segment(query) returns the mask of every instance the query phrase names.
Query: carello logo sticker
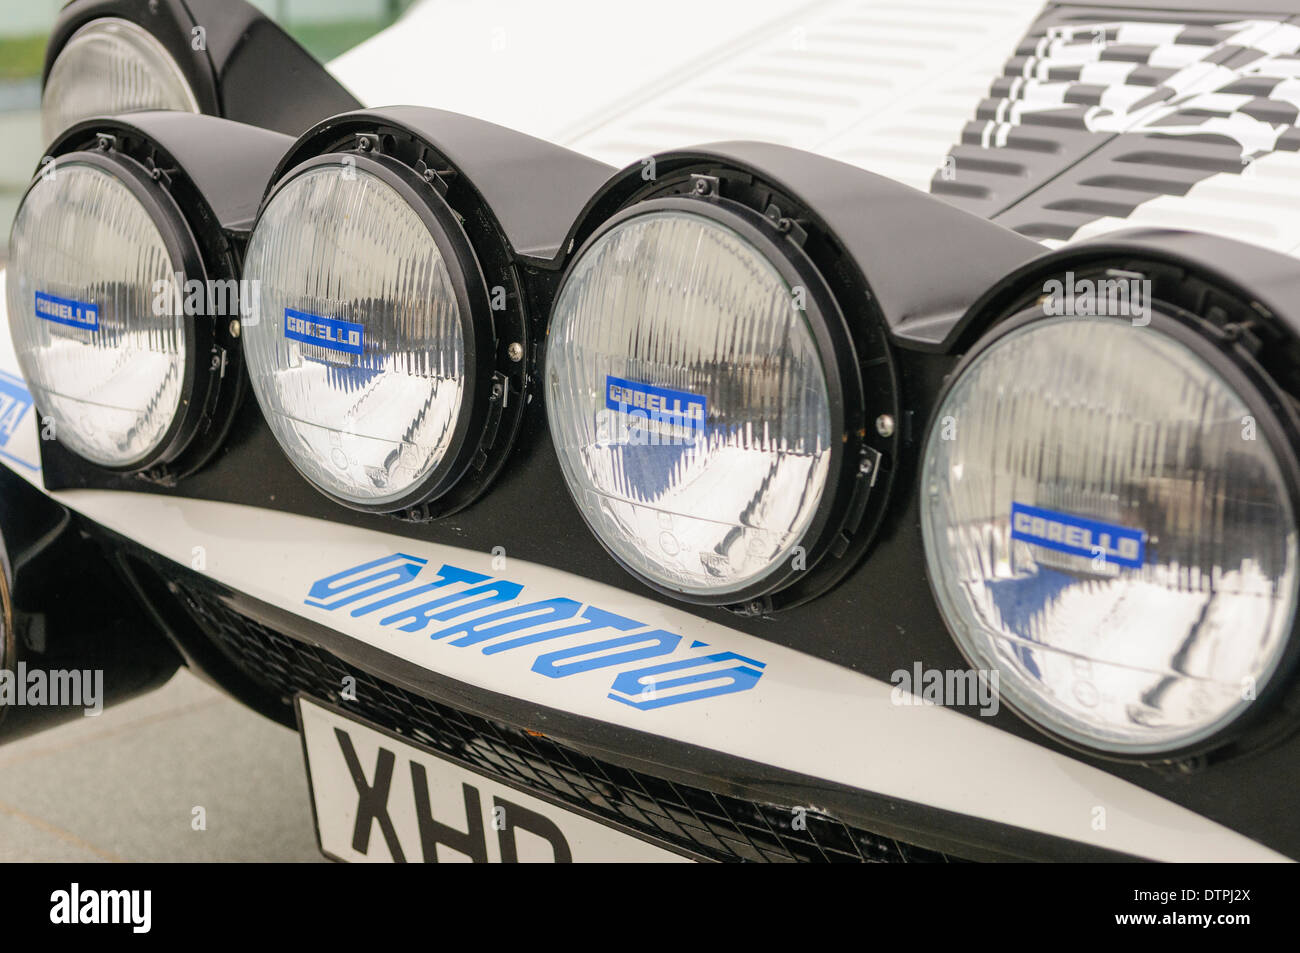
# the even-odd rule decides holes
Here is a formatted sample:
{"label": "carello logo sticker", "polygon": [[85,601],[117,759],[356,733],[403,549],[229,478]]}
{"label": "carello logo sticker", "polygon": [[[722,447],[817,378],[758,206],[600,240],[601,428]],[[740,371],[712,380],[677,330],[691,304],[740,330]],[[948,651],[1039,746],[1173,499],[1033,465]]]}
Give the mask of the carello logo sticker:
{"label": "carello logo sticker", "polygon": [[98,305],[64,298],[37,291],[35,295],[35,312],[38,318],[67,326],[89,330],[98,330],[99,326]]}
{"label": "carello logo sticker", "polygon": [[706,418],[706,398],[702,395],[659,387],[611,376],[606,376],[606,408],[625,413],[641,411],[651,419],[683,425],[700,425]]}
{"label": "carello logo sticker", "polygon": [[641,444],[691,446],[703,435],[707,413],[707,401],[703,395],[640,383],[608,375],[605,382],[606,406],[597,416],[598,444],[635,445]]}
{"label": "carello logo sticker", "polygon": [[304,601],[308,607],[366,620],[397,638],[430,640],[443,646],[442,651],[472,653],[488,664],[511,667],[537,678],[563,679],[589,672],[600,672],[605,677],[597,681],[608,700],[644,711],[706,700],[754,689],[764,672],[767,663],[630,618],[576,599],[529,592],[520,583],[402,553],[397,553],[337,571],[312,583]]}
{"label": "carello logo sticker", "polygon": [[1141,568],[1145,558],[1146,533],[1139,530],[1014,502],[1011,509],[1011,538],[1059,552],[1086,557],[1129,568]]}
{"label": "carello logo sticker", "polygon": [[284,316],[284,336],[289,339],[348,354],[362,355],[364,347],[364,326],[360,324],[311,314],[285,307]]}

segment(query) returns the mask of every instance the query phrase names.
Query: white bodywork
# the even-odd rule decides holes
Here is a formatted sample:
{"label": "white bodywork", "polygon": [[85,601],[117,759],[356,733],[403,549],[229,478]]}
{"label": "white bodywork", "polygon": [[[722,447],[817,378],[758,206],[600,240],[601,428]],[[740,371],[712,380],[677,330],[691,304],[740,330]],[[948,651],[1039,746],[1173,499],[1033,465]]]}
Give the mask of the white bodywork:
{"label": "white bodywork", "polygon": [[[578,149],[619,166],[659,150],[721,139],[765,139],[824,153],[924,189],[1041,3],[1037,0],[839,0],[802,4],[762,0],[729,3],[663,2],[633,7],[594,0],[539,4],[512,0],[484,3],[427,0],[387,30],[331,64],[338,77],[369,105],[416,103],[467,113]],[[413,663],[481,688],[899,798],[1104,848],[1162,860],[1285,860],[1248,838],[1088,765],[941,707],[894,704],[890,684],[704,620],[684,611],[550,568],[510,559],[504,575],[526,585],[528,600],[562,595],[602,606],[728,651],[761,657],[767,665],[755,689],[691,704],[645,711],[609,702],[597,672],[557,681],[537,677],[507,656],[495,658],[311,607],[302,599],[313,581],[349,566],[398,552],[491,573],[491,556],[262,509],[141,494],[77,491],[54,494],[60,502],[188,567],[201,546],[209,576],[258,599],[326,625]],[[2,463],[41,487],[37,425],[29,411],[6,443]],[[1249,201],[1255,189],[1300,181],[1300,170],[1277,163],[1255,178],[1203,186],[1210,201]],[[18,374],[8,334],[0,332],[0,371]]]}
{"label": "white bodywork", "polygon": [[334,74],[368,105],[414,103],[469,114],[549,140],[620,167],[663,149],[733,139],[769,141],[818,152],[924,189],[1016,41],[1041,8],[1041,0],[835,0],[807,3],[774,0],[704,3],[675,0],[634,7],[592,0],[539,4],[516,2],[465,3],[425,0],[391,28],[333,61]]}
{"label": "white bodywork", "polygon": [[[1044,3],[1040,0],[843,0],[804,3],[763,0],[701,3],[667,0],[643,7],[583,0],[535,4],[506,0],[484,3],[424,0],[395,25],[332,62],[336,76],[370,106],[413,103],[470,114],[544,138],[621,167],[663,149],[733,139],[770,141],[814,151],[925,190]],[[1076,240],[1134,226],[1197,229],[1295,254],[1300,248],[1300,152],[1273,151],[1251,159],[1247,174],[1218,172],[1197,183],[1186,196],[1163,196],[1143,204],[1127,218],[1104,218],[1084,226]],[[1274,24],[1247,26],[1235,40],[1273,51],[1277,68],[1300,73],[1291,49],[1298,26]],[[1189,91],[1223,82],[1221,71],[1191,65]],[[1132,130],[1151,117],[1140,112],[1115,127]]]}

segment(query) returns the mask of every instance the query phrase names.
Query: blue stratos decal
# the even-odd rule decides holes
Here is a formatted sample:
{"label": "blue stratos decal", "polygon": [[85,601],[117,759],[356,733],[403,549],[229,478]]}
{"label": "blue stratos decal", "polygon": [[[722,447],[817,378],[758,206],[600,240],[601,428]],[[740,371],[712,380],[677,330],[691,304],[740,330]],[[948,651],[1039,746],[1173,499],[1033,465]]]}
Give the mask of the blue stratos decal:
{"label": "blue stratos decal", "polygon": [[1143,531],[1014,502],[1011,509],[1011,538],[1056,551],[1100,560],[1124,567],[1139,568],[1144,564],[1146,535]]}
{"label": "blue stratos decal", "polygon": [[705,396],[636,382],[612,376],[606,376],[606,407],[611,410],[627,413],[638,411],[655,420],[686,427],[700,427],[706,418],[707,404]]}
{"label": "blue stratos decal", "polygon": [[0,370],[0,456],[33,470],[40,470],[39,466],[17,456],[8,450],[9,444],[19,426],[33,405],[32,397],[23,380]]}
{"label": "blue stratos decal", "polygon": [[284,318],[284,336],[289,339],[348,354],[362,355],[364,347],[364,328],[362,324],[314,315],[285,307]]}
{"label": "blue stratos decal", "polygon": [[434,568],[423,558],[397,553],[325,576],[312,584],[304,604],[330,612],[346,610],[352,618],[373,617],[377,625],[439,641],[454,649],[477,649],[484,657],[522,660],[536,676],[557,679],[595,670],[610,669],[611,681],[607,698],[640,710],[650,710],[753,689],[767,664],[729,651],[708,650],[708,643],[686,640],[680,635],[563,596],[526,602],[521,584],[449,565]]}
{"label": "blue stratos decal", "polygon": [[93,331],[99,329],[98,308],[96,304],[58,297],[37,290],[34,294],[34,306],[37,317],[44,320],[68,326]]}

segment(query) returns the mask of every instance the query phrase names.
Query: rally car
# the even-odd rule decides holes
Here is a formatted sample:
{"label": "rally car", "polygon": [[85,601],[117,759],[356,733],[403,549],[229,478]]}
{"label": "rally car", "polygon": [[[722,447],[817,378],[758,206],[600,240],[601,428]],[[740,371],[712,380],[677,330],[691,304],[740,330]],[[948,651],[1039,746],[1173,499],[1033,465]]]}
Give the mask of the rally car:
{"label": "rally car", "polygon": [[660,3],[634,17],[616,4],[418,4],[394,26],[324,67],[241,0],[72,0],[51,35],[42,90],[47,149],[13,222],[0,347],[0,520],[3,608],[0,734],[13,738],[82,712],[65,690],[100,673],[106,705],[153,688],[183,665],[301,735],[321,851],[337,860],[614,861],[1284,860],[1300,857],[1297,655],[1300,343],[1300,2],[1263,0],[1247,15],[1220,1],[988,0]]}

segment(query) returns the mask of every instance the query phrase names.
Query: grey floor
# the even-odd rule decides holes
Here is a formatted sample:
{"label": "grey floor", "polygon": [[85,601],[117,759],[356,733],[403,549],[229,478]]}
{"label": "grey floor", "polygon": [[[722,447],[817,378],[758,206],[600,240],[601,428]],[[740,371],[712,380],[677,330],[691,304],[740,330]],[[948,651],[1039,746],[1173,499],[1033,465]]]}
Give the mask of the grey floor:
{"label": "grey floor", "polygon": [[[0,746],[0,861],[322,861],[315,842],[299,735],[240,706],[221,692],[182,670],[161,689],[91,717]],[[205,808],[207,830],[193,830],[194,807]]]}

